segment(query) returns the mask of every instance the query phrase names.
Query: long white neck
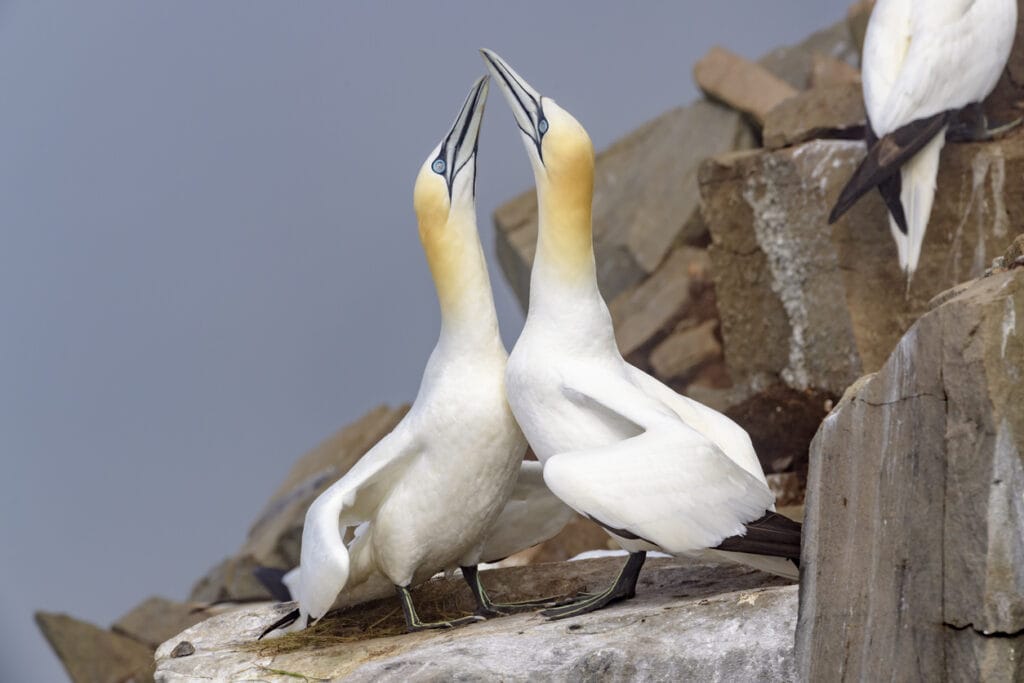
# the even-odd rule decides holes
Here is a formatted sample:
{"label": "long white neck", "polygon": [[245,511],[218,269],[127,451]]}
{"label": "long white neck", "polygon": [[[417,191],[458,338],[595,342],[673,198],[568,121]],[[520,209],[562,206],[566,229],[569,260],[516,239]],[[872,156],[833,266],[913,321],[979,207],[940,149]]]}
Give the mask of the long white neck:
{"label": "long white neck", "polygon": [[527,323],[535,322],[557,329],[560,336],[569,340],[577,346],[605,351],[616,348],[611,318],[598,286],[592,239],[591,207],[592,197],[592,182],[588,176],[575,183],[562,182],[559,186],[554,186],[538,173],[538,243],[531,275],[530,302]]}
{"label": "long white neck", "polygon": [[485,258],[478,234],[475,217],[471,210],[453,211],[446,225],[422,234],[423,245],[436,286],[442,319],[438,348],[458,354],[482,354],[505,353],[500,337],[496,312]]}

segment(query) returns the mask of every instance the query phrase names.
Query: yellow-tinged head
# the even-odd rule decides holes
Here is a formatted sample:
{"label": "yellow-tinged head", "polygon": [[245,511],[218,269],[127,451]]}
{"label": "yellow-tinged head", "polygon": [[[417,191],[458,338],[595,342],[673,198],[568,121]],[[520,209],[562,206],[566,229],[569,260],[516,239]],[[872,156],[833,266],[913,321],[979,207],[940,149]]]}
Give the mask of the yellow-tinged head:
{"label": "yellow-tinged head", "polygon": [[419,171],[414,188],[414,206],[418,219],[420,236],[437,289],[443,313],[452,313],[467,289],[476,284],[470,280],[480,277],[473,265],[480,256],[475,217],[475,182],[478,139],[488,91],[488,76],[483,76],[475,82],[449,132],[428,157]]}
{"label": "yellow-tinged head", "polygon": [[548,257],[557,262],[567,275],[583,274],[593,263],[591,220],[594,174],[594,150],[589,135],[576,119],[549,97],[543,96],[533,88],[493,51],[482,49],[483,58],[511,108],[532,165],[537,185],[540,215],[545,234],[543,238],[550,246]]}

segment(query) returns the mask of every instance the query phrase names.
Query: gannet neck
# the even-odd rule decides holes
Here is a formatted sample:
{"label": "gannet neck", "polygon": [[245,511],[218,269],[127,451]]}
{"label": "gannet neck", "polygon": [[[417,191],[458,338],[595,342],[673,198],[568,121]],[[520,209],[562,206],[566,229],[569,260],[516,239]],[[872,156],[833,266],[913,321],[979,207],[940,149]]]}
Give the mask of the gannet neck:
{"label": "gannet neck", "polygon": [[420,236],[437,292],[442,321],[440,339],[444,346],[460,353],[491,353],[498,347],[502,349],[496,313],[486,261],[478,235],[476,221],[472,210],[452,212],[443,226],[426,225],[421,221]]}
{"label": "gannet neck", "polygon": [[563,339],[576,338],[575,348],[595,348],[612,351],[617,350],[611,318],[599,288],[593,244],[592,210],[594,166],[592,148],[588,144],[573,158],[557,154],[560,150],[554,149],[549,154],[549,163],[535,168],[538,203],[538,243],[532,270],[528,321],[542,320],[545,325],[558,330]]}

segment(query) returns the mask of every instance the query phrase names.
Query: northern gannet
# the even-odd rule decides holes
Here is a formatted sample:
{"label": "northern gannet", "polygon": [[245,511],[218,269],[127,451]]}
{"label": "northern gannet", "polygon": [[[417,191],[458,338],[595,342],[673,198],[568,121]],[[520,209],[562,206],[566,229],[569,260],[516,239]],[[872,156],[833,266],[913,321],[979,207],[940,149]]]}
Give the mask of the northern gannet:
{"label": "northern gannet", "polygon": [[[990,134],[980,108],[982,101],[993,91],[1010,55],[1017,26],[1017,0],[878,0],[869,19],[862,60],[863,94],[868,117],[866,138],[868,154],[845,186],[828,220],[833,224],[862,196],[877,186],[889,210],[891,231],[897,245],[899,262],[909,281],[916,269],[933,204],[941,152],[948,134],[977,140]],[[962,123],[961,111],[974,119],[974,125]]]}
{"label": "northern gannet", "polygon": [[[527,445],[506,401],[504,373],[508,355],[501,340],[485,259],[477,232],[475,209],[475,180],[478,137],[489,85],[486,75],[475,83],[449,132],[423,164],[415,181],[414,204],[423,246],[437,290],[442,321],[439,339],[428,361],[415,402],[403,420],[344,475],[313,502],[307,512],[302,535],[300,565],[284,579],[299,607],[265,630],[304,628],[324,616],[343,589],[355,588],[373,577],[385,576],[398,592],[409,631],[452,626],[481,618],[469,617],[449,622],[425,623],[418,618],[409,589],[441,571],[462,567],[483,615],[495,612],[476,576],[487,533],[513,491]],[[356,536],[346,549],[339,527],[357,527]]]}
{"label": "northern gannet", "polygon": [[773,555],[757,563],[793,577],[797,569],[786,558],[799,558],[800,525],[774,513],[774,500],[747,433],[725,416],[683,396],[623,360],[616,344],[611,318],[597,285],[591,221],[595,153],[588,135],[578,121],[548,97],[541,96],[492,51],[482,50],[487,65],[511,106],[532,164],[537,186],[539,230],[526,323],[510,357],[506,376],[510,406],[541,463],[548,488],[568,505],[603,526],[631,554],[613,587],[577,603],[543,612],[547,617],[560,618],[581,614],[634,595],[637,578],[649,549],[683,555],[709,548]]}

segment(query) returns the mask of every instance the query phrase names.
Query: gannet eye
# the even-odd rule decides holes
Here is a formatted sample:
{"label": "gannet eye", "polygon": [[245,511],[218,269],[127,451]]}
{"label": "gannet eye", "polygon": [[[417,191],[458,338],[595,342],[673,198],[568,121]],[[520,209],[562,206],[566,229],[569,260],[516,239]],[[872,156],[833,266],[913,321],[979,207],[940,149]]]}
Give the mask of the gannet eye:
{"label": "gannet eye", "polygon": [[443,174],[447,167],[445,159],[439,158],[433,162],[431,167],[433,171],[439,174]]}
{"label": "gannet eye", "polygon": [[538,121],[537,128],[538,132],[542,135],[548,131],[548,121],[543,118]]}

